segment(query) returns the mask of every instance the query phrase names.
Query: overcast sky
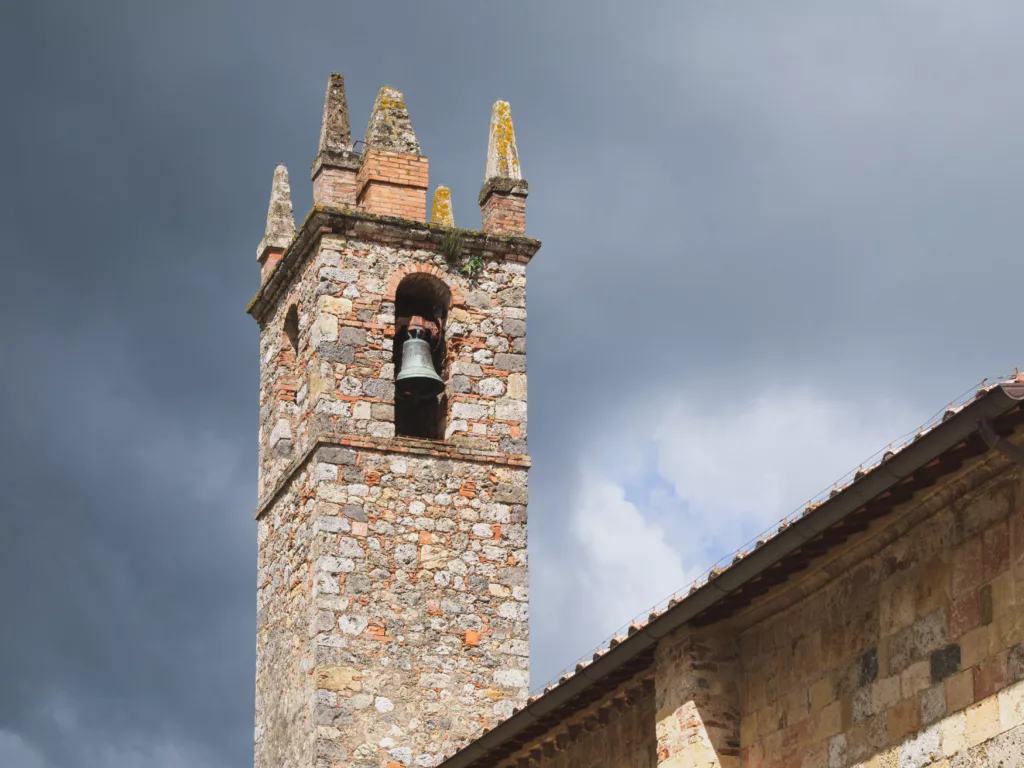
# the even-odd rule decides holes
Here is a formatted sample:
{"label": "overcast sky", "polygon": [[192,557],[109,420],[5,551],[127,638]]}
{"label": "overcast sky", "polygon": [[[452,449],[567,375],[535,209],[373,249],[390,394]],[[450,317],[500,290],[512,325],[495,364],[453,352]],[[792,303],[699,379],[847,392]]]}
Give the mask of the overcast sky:
{"label": "overcast sky", "polygon": [[3,95],[0,231],[5,251],[0,341],[2,527],[0,558],[0,765],[12,768],[230,768],[252,764],[258,334],[244,307],[258,285],[256,256],[275,163],[288,164],[299,219],[312,203],[307,171],[314,156],[327,75],[344,72],[354,132],[365,125],[376,90],[385,83],[403,90],[435,183],[452,187],[457,224],[477,228],[490,104],[510,100],[529,197],[527,230],[545,244],[529,269],[532,679],[538,686],[634,615],[677,588],[986,376],[1005,373],[1024,360],[1020,329],[1024,184],[1024,5],[1017,1],[893,0],[886,2],[363,2],[30,2],[0,9],[0,91]]}

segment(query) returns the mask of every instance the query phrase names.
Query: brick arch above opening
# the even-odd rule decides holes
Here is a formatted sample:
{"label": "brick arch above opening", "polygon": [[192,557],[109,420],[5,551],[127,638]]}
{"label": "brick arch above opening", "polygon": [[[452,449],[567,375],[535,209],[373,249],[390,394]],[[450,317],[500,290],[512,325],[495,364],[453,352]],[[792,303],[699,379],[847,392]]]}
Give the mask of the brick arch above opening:
{"label": "brick arch above opening", "polygon": [[391,301],[395,300],[398,287],[405,278],[412,275],[423,274],[428,275],[438,280],[446,287],[450,294],[450,300],[449,307],[464,305],[465,299],[460,289],[449,282],[445,271],[432,264],[418,262],[410,265],[402,265],[389,276],[384,295],[385,300]]}

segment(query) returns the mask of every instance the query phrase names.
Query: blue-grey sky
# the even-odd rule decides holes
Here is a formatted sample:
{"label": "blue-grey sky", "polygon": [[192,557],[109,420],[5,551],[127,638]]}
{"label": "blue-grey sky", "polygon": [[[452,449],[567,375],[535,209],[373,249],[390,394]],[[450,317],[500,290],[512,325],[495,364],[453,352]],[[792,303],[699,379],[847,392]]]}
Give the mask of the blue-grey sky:
{"label": "blue-grey sky", "polygon": [[311,203],[308,167],[315,154],[327,75],[345,73],[353,126],[362,127],[381,84],[403,89],[434,183],[452,187],[457,223],[477,227],[490,104],[510,100],[524,174],[529,181],[528,230],[545,244],[529,270],[532,629],[533,681],[538,685],[607,635],[982,378],[1010,370],[1024,358],[1020,336],[1024,6],[1014,1],[898,0],[853,3],[561,2],[469,3],[190,1],[170,3],[32,0],[0,10],[3,166],[0,202],[6,289],[0,306],[2,523],[0,547],[0,766],[15,768],[227,768],[252,760],[258,330],[243,309],[259,282],[256,260],[274,164],[288,164],[299,219]]}

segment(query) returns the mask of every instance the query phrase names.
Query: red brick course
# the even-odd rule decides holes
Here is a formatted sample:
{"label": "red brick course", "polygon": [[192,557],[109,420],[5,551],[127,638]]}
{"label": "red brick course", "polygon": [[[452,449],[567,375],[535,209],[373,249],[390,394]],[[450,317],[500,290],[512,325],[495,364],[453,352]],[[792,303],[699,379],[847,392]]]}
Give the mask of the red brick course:
{"label": "red brick course", "polygon": [[507,235],[523,235],[526,230],[526,201],[525,196],[495,191],[486,198],[481,207],[482,215],[482,228],[484,232]]}
{"label": "red brick course", "polygon": [[426,192],[428,185],[428,161],[426,157],[382,150],[374,147],[366,149],[356,181],[358,205],[369,213],[399,217],[422,222],[426,222]]}
{"label": "red brick course", "polygon": [[314,205],[344,209],[350,209],[356,207],[356,202],[358,189],[355,171],[342,168],[322,167],[313,180],[313,195]]}

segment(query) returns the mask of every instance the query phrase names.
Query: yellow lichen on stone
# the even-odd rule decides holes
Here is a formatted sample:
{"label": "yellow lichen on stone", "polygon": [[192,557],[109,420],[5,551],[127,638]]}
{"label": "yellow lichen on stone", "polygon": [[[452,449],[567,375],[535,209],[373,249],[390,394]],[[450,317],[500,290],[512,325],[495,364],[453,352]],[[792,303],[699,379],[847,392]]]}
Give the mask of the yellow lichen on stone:
{"label": "yellow lichen on stone", "polygon": [[383,86],[378,93],[369,121],[365,139],[367,145],[387,150],[419,155],[421,153],[419,144],[412,127],[409,115],[402,92],[389,86]]}
{"label": "yellow lichen on stone", "polygon": [[450,189],[445,186],[438,186],[435,191],[432,206],[431,223],[449,227],[454,226],[454,221]]}
{"label": "yellow lichen on stone", "polygon": [[490,129],[486,173],[485,180],[498,177],[514,179],[522,179],[521,174],[509,102],[498,101],[493,105]]}

